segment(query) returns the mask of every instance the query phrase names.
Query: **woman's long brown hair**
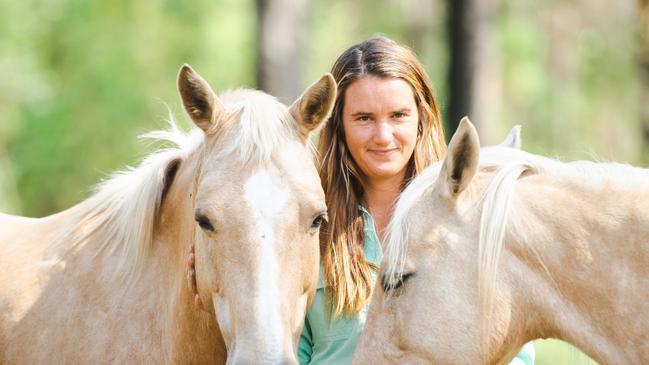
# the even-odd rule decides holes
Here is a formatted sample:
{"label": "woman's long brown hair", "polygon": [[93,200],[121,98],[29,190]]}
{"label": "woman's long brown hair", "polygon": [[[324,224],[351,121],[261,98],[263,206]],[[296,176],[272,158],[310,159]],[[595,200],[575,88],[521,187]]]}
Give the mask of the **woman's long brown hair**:
{"label": "woman's long brown hair", "polygon": [[321,231],[320,248],[324,271],[325,288],[329,311],[335,318],[341,315],[350,316],[358,313],[369,300],[372,288],[371,270],[378,269],[364,259],[364,225],[362,215],[358,208],[363,202],[362,172],[353,159],[346,145],[342,119],[346,90],[355,81],[368,75],[384,78],[400,78],[407,82],[412,88],[419,114],[418,136],[413,155],[409,161],[403,186],[422,169],[442,158],[446,150],[440,114],[434,97],[431,83],[424,69],[412,51],[385,37],[376,37],[348,48],[338,59],[331,70],[338,85],[338,94],[332,114],[321,133],[318,142],[319,172],[326,197],[329,219]]}

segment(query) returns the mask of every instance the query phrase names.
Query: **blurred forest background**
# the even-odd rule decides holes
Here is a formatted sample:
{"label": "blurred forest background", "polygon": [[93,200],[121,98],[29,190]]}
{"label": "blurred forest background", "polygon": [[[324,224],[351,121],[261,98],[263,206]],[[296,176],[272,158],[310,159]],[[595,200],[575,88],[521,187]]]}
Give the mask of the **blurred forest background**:
{"label": "blurred forest background", "polygon": [[[308,85],[329,69],[338,55],[350,45],[377,34],[385,35],[413,48],[425,66],[435,86],[450,136],[460,117],[467,114],[477,124],[484,144],[498,143],[513,124],[522,124],[525,150],[565,159],[613,160],[643,165],[649,160],[649,113],[647,0],[606,1],[602,0],[457,0],[437,1],[355,0],[199,0],[188,2],[173,0],[76,0],[20,1],[0,0],[0,212],[41,217],[67,208],[89,196],[90,187],[112,171],[136,163],[156,147],[138,142],[136,137],[144,132],[165,127],[168,111],[187,126],[177,95],[175,81],[178,68],[188,62],[218,90],[241,87],[262,88],[289,104]],[[537,341],[537,365],[590,363],[586,357],[556,341]]]}

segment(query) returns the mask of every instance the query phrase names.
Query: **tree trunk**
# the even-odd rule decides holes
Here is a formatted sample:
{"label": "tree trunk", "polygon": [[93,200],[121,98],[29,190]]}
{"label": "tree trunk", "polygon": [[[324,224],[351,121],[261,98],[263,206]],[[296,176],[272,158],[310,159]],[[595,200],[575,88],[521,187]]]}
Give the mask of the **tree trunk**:
{"label": "tree trunk", "polygon": [[642,145],[646,157],[649,153],[649,0],[640,0],[640,17],[641,25],[640,29],[642,42],[642,52],[640,61],[642,78],[642,108],[641,113],[643,132],[643,138]]}
{"label": "tree trunk", "polygon": [[257,46],[257,88],[275,96],[283,102],[289,104],[299,96],[303,88],[302,80],[303,74],[302,60],[306,34],[307,12],[308,0],[257,0],[258,37]]}
{"label": "tree trunk", "polygon": [[[439,6],[435,6],[433,2],[426,0],[411,0],[400,3],[406,16],[405,33],[406,45],[414,49],[420,58],[423,49],[430,48],[430,43],[434,42],[433,34],[433,30],[436,20],[433,15]],[[432,62],[440,62],[437,59]]]}
{"label": "tree trunk", "polygon": [[483,142],[495,143],[491,135],[494,123],[499,114],[498,109],[501,105],[501,87],[502,81],[499,54],[494,42],[491,25],[494,14],[494,2],[489,0],[449,0],[447,4],[449,54],[448,111],[446,117],[449,137],[453,134],[462,117],[468,116],[477,128]]}

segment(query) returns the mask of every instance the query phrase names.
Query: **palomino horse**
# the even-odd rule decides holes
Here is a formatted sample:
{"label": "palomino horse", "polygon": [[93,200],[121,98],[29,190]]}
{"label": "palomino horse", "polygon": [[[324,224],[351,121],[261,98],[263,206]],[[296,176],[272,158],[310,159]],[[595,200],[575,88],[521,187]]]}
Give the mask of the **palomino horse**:
{"label": "palomino horse", "polygon": [[375,290],[365,329],[353,361],[358,364],[379,363],[502,364],[511,359],[525,342],[538,338],[556,338],[572,343],[601,364],[641,364],[649,359],[649,177],[649,171],[620,164],[583,162],[564,163],[503,146],[480,149],[477,134],[468,120],[463,120],[451,142],[445,160],[422,172],[404,191],[396,205],[379,280]]}
{"label": "palomino horse", "polygon": [[[179,145],[148,157],[138,168],[116,175],[101,185],[95,195],[71,209],[39,220],[5,215],[0,216],[0,363],[57,363],[62,364],[137,363],[232,363],[279,364],[296,363],[295,350],[306,309],[316,289],[319,265],[318,230],[326,211],[323,191],[309,151],[309,134],[329,115],[337,88],[331,75],[322,76],[289,109],[261,91],[238,90],[217,97],[199,75],[186,65],[179,72],[178,85],[184,108],[198,128],[187,136],[176,130],[154,134]],[[195,246],[196,287],[204,310],[196,309],[193,287],[185,278],[185,254]]]}

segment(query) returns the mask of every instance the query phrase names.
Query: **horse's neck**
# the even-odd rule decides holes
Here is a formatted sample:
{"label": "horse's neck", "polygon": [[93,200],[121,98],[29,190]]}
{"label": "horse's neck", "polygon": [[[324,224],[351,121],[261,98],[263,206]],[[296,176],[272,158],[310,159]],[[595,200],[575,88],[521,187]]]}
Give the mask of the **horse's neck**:
{"label": "horse's neck", "polygon": [[[534,337],[555,337],[571,342],[602,363],[640,363],[645,358],[649,358],[649,346],[642,342],[649,336],[649,271],[649,189],[609,180],[593,181],[546,177],[523,178],[518,190],[520,198],[515,205],[515,216],[511,221],[521,233],[512,241],[519,241],[514,247],[514,254],[527,263],[528,272],[519,273],[530,289],[521,300],[536,308],[528,313],[541,312],[539,320],[532,324]],[[535,318],[520,318],[524,322],[535,322]]]}
{"label": "horse's neck", "polygon": [[[162,343],[165,350],[163,354],[155,354],[166,359],[170,363],[208,363],[214,361],[214,352],[220,348],[213,343],[219,339],[217,324],[212,316],[195,308],[193,296],[187,285],[185,259],[188,249],[193,242],[193,234],[195,225],[193,221],[192,204],[189,194],[194,183],[195,167],[190,160],[181,166],[173,183],[165,196],[154,228],[152,245],[141,267],[131,276],[121,277],[116,269],[122,262],[120,253],[115,254],[90,237],[77,247],[71,248],[67,243],[54,247],[55,256],[65,257],[67,267],[74,268],[73,276],[63,276],[60,280],[75,282],[92,279],[92,284],[84,287],[90,297],[96,293],[112,293],[103,310],[123,319],[118,326],[125,326],[139,334],[140,338],[153,337],[157,344]],[[81,204],[45,220],[49,226],[56,226],[74,219],[85,207]],[[211,354],[211,358],[198,358],[205,354]]]}

